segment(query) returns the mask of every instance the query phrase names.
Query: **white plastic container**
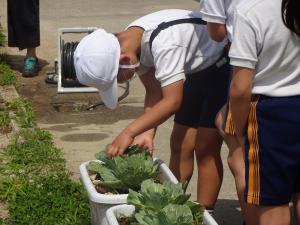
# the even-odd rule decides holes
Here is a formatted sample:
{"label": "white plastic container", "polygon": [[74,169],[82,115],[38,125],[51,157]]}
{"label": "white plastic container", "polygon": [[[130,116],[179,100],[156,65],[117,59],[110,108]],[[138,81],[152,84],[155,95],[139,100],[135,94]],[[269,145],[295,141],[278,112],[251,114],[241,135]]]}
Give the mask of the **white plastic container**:
{"label": "white plastic container", "polygon": [[135,207],[132,205],[122,204],[124,205],[119,205],[111,207],[106,211],[106,217],[108,224],[109,225],[119,225],[117,218],[120,216],[125,216],[127,217],[132,216],[135,211]]}
{"label": "white plastic container", "polygon": [[[92,225],[108,225],[105,215],[107,209],[113,206],[126,203],[128,194],[102,194],[97,192],[91,180],[90,179],[87,167],[91,160],[80,165],[80,177],[83,184],[88,194],[90,205],[91,217],[91,221]],[[161,173],[161,181],[168,180],[174,183],[178,183],[178,181],[168,167],[162,160],[154,158],[154,161],[157,161],[160,165],[159,169]],[[92,160],[100,162],[102,161],[96,160]]]}
{"label": "white plastic container", "polygon": [[[117,218],[122,215],[123,216],[130,216],[134,213],[135,209],[136,208],[132,205],[128,205],[124,204],[125,205],[120,205],[114,206],[110,208],[106,211],[106,217],[108,224],[109,225],[119,225]],[[209,213],[205,210],[204,212],[203,225],[218,225],[217,223]]]}

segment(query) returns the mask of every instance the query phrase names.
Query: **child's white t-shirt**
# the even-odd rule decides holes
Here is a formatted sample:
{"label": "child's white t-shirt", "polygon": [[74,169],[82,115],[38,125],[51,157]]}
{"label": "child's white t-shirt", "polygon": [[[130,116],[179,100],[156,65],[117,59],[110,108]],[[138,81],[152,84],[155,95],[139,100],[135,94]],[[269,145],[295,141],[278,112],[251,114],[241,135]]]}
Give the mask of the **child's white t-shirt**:
{"label": "child's white t-shirt", "polygon": [[143,68],[147,67],[148,68],[154,67],[157,80],[160,81],[162,87],[180,80],[185,79],[185,75],[197,72],[206,68],[215,63],[222,54],[225,43],[218,43],[210,39],[206,25],[185,23],[172,26],[162,31],[157,35],[152,44],[152,52],[150,52],[149,40],[153,30],[157,28],[158,25],[164,22],[185,18],[200,18],[200,13],[186,10],[172,9],[168,10],[164,10],[149,14],[140,18],[128,25],[127,29],[130,27],[137,26],[142,28],[146,31],[144,31],[141,43],[141,49],[140,62]]}
{"label": "child's white t-shirt", "polygon": [[208,22],[222,24],[226,24],[227,34],[228,32],[228,38],[231,43],[232,40],[232,36],[234,20],[234,13],[235,7],[243,1],[246,1],[244,0],[201,0],[200,3],[200,12],[203,20],[207,21]]}
{"label": "child's white t-shirt", "polygon": [[236,22],[233,34],[233,42],[230,49],[229,55],[233,66],[244,67],[254,69],[253,85],[252,94],[261,94],[269,96],[279,97],[300,95],[300,38],[284,26],[281,15],[281,0],[249,0],[248,2],[237,7],[236,16]]}

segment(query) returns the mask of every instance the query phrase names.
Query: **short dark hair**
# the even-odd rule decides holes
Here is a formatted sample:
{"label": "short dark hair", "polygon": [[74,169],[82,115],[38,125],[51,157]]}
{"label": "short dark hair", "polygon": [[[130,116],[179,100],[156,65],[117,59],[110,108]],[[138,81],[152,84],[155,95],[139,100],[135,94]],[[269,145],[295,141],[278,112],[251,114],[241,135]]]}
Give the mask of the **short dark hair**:
{"label": "short dark hair", "polygon": [[298,0],[282,0],[281,13],[283,21],[286,27],[287,27],[292,31],[298,35],[300,38],[300,15],[299,11],[300,7],[300,1]]}

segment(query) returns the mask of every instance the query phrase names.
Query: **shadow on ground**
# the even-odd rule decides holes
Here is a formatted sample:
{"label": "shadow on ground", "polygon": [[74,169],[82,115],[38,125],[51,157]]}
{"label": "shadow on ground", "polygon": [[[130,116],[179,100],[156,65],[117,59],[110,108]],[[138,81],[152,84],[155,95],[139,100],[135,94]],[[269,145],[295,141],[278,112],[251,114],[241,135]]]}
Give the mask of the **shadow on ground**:
{"label": "shadow on ground", "polygon": [[[101,124],[105,125],[109,124],[113,124],[119,121],[129,119],[133,119],[139,116],[143,111],[143,107],[132,104],[129,105],[120,103],[118,110],[111,110],[101,105],[92,110],[86,111],[82,110],[80,106],[86,106],[96,104],[101,100],[98,93],[88,93],[58,94],[57,91],[57,86],[52,84],[45,83],[45,75],[46,71],[41,71],[40,75],[31,79],[20,77],[17,87],[17,90],[20,95],[29,99],[32,103],[39,122],[46,124],[51,124],[70,123],[74,124],[72,127],[91,124]],[[61,130],[65,129],[69,129],[69,127],[65,127],[61,125],[57,128]],[[57,107],[59,104],[61,106],[58,111]]]}
{"label": "shadow on ground", "polygon": [[[213,216],[217,223],[221,225],[242,225],[243,221],[240,209],[239,203],[237,200],[225,199],[218,199],[215,208],[214,214]],[[296,221],[292,207],[290,207],[291,215],[291,225],[297,225]]]}
{"label": "shadow on ground", "polygon": [[214,217],[218,224],[223,225],[242,225],[243,222],[240,209],[239,203],[237,200],[227,199],[218,199],[216,204],[214,213],[213,217]]}

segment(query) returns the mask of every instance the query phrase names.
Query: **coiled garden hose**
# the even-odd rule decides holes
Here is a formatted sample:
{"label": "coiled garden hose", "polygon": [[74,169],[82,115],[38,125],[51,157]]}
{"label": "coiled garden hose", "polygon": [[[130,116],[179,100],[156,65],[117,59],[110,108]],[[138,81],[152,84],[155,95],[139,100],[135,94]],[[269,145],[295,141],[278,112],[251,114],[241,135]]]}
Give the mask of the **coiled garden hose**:
{"label": "coiled garden hose", "polygon": [[70,43],[68,42],[64,44],[62,51],[62,70],[63,78],[66,79],[77,80],[75,71],[73,58],[75,50],[79,42],[72,42]]}

